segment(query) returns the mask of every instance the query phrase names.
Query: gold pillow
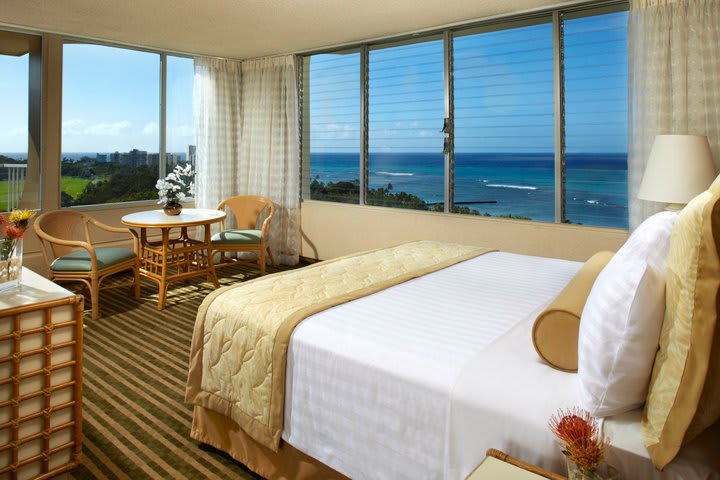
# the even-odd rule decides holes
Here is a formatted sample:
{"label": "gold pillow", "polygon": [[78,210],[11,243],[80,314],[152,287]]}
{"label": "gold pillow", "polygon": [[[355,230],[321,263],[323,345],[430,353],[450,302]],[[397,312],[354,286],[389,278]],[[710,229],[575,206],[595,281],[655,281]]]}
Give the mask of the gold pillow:
{"label": "gold pillow", "polygon": [[533,343],[538,354],[549,365],[559,370],[570,372],[576,372],[578,368],[578,342],[579,326],[581,314],[594,283],[597,277],[613,256],[613,252],[599,252],[592,256],[581,268],[567,285],[540,315],[536,318],[532,332]]}
{"label": "gold pillow", "polygon": [[720,326],[718,320],[720,284],[720,181],[716,180],[709,189],[691,201],[680,213],[672,231],[668,263],[666,295],[666,311],[642,422],[644,442],[656,467],[661,470],[673,460],[683,445],[687,444],[720,418]]}

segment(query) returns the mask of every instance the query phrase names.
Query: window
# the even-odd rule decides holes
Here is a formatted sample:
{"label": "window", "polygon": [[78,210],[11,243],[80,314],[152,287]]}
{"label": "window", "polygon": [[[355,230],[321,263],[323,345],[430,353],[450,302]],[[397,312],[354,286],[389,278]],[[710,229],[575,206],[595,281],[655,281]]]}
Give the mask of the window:
{"label": "window", "polygon": [[40,99],[37,93],[29,93],[40,91],[40,68],[41,42],[40,37],[10,32],[0,31],[0,101],[4,113],[0,116],[0,213],[16,208],[35,209],[39,208]]}
{"label": "window", "polygon": [[426,210],[430,209],[442,211],[444,206],[444,164],[442,127],[444,118],[444,84],[443,39],[439,38],[373,49],[369,53],[368,96],[369,108],[368,133],[369,143],[367,204]]}
{"label": "window", "polygon": [[[63,53],[63,99],[61,201],[62,207],[158,199],[155,184],[158,178],[178,164],[194,163],[195,139],[192,109],[193,59],[111,46],[66,42]],[[161,116],[161,97],[164,88],[165,92],[164,126]]]}
{"label": "window", "polygon": [[[353,193],[334,197],[312,190],[310,198],[315,199],[541,221],[627,228],[627,4],[618,2],[599,7],[575,7],[443,31],[439,35],[359,46],[350,72],[332,63],[334,53],[306,56],[305,88],[312,96],[303,103],[310,110],[311,123],[303,129],[304,160],[309,156],[313,185],[320,186],[338,170],[338,163],[325,161],[347,148],[353,152],[343,173]],[[331,124],[337,132],[350,125],[347,143],[327,142],[320,147],[317,138],[324,138]],[[353,179],[368,180],[365,195],[355,196]],[[337,98],[350,99],[351,109],[328,101]],[[326,124],[318,121],[322,114],[328,119]]]}
{"label": "window", "polygon": [[166,172],[170,172],[177,164],[184,165],[189,162],[195,170],[195,134],[192,99],[194,71],[193,62],[191,58],[167,56],[166,79]]}
{"label": "window", "polygon": [[531,22],[475,29],[458,33],[453,40],[454,68],[454,122],[455,130],[454,211],[458,213],[477,214],[546,221],[554,221],[554,104],[553,31],[551,18],[542,18]]}
{"label": "window", "polygon": [[567,222],[622,228],[628,227],[627,142],[628,121],[627,116],[628,94],[627,49],[627,11],[601,13],[585,11],[564,16],[564,71],[566,171],[565,216]]}
{"label": "window", "polygon": [[309,106],[310,135],[304,138],[305,143],[309,140],[310,162],[310,198],[314,199],[357,204],[359,200],[360,174],[360,53],[355,51],[315,55],[307,59],[305,67],[309,72],[309,80],[304,93],[304,103]]}

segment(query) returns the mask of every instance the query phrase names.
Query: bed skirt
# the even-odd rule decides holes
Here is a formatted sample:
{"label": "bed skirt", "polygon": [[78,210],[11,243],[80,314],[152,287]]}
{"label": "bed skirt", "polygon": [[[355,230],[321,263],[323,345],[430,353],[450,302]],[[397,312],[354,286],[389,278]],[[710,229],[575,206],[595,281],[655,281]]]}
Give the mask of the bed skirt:
{"label": "bed skirt", "polygon": [[283,440],[277,453],[257,442],[248,435],[231,419],[215,412],[199,406],[194,406],[191,437],[196,440],[228,453],[232,457],[260,476],[270,480],[348,480],[346,477],[325,464],[298,450]]}

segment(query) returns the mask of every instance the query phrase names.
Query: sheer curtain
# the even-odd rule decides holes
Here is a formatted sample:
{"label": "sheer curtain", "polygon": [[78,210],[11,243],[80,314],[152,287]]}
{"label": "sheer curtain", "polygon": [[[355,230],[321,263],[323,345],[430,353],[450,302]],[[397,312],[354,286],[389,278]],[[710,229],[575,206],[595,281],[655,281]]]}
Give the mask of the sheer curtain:
{"label": "sheer curtain", "polygon": [[628,167],[630,224],[631,230],[653,213],[663,208],[662,204],[638,200],[637,194],[654,137],[658,134],[696,134],[707,135],[713,151],[716,167],[720,167],[720,0],[631,0],[629,26],[630,149]]}
{"label": "sheer curtain", "polygon": [[277,209],[271,223],[269,245],[277,262],[292,265],[298,263],[300,246],[299,217],[299,137],[295,58],[291,56],[244,61],[240,63],[221,60],[195,59],[194,99],[197,137],[197,204],[199,208],[214,208],[221,199],[236,195],[263,195],[273,201]]}
{"label": "sheer curtain", "polygon": [[193,104],[197,144],[196,149],[195,201],[198,208],[215,208],[221,200],[237,194],[237,161],[239,154],[239,140],[238,135],[241,117],[240,93],[241,87],[241,66],[239,62],[219,59],[195,58],[194,66]]}

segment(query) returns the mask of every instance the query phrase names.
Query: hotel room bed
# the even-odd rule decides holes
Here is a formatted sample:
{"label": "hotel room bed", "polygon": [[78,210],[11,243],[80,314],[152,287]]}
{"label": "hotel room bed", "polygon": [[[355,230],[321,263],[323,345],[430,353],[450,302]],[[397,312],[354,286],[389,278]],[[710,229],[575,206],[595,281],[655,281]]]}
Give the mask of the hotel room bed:
{"label": "hotel room bed", "polygon": [[[293,447],[350,478],[462,479],[477,465],[488,448],[496,448],[550,470],[564,472],[563,457],[546,422],[558,408],[579,405],[576,375],[555,370],[542,363],[533,348],[530,334],[534,318],[554,298],[581,267],[581,263],[491,251],[446,268],[306,317],[293,331],[288,350],[282,439]],[[603,427],[613,442],[607,459],[625,478],[720,479],[720,432],[717,424],[688,446],[663,473],[655,470],[640,439],[639,410],[606,420]],[[223,440],[201,429],[201,421],[193,429],[193,437],[223,449]],[[252,467],[252,460],[234,450],[235,457]],[[228,417],[229,430],[238,429]]]}

